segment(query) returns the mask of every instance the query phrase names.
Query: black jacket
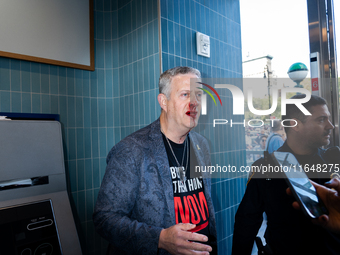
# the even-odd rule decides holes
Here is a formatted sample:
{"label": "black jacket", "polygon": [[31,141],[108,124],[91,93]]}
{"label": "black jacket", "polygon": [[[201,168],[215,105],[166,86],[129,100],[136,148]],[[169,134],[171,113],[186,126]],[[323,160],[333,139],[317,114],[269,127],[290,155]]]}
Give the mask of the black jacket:
{"label": "black jacket", "polygon": [[[294,198],[287,195],[286,190],[288,186],[284,179],[273,178],[268,180],[255,174],[255,175],[249,182],[244,196],[239,206],[235,219],[232,254],[235,255],[246,255],[251,253],[255,238],[262,223],[264,211],[267,216],[267,228],[265,234],[266,241],[277,254],[324,254],[340,254],[340,236],[333,234],[322,228],[312,224],[310,220],[300,211],[293,209],[292,205]],[[306,164],[317,164],[332,163],[325,159],[324,149],[319,149],[315,154],[306,156],[295,155],[297,159],[302,166]],[[286,143],[277,151],[290,152],[294,154]],[[252,164],[257,166],[264,165],[266,161],[262,158]],[[318,183],[322,184],[330,179],[313,178],[312,180]],[[270,159],[268,164],[274,164]]]}

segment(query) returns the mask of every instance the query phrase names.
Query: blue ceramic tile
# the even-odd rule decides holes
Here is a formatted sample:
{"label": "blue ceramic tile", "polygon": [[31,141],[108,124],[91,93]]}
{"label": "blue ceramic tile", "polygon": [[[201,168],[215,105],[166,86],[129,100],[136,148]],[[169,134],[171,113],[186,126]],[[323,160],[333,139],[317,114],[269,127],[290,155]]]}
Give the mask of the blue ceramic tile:
{"label": "blue ceramic tile", "polygon": [[193,2],[195,6],[195,12],[193,13],[196,19],[196,29],[194,30],[197,30],[199,32],[203,32],[202,27],[202,19],[200,11],[201,5],[196,2]]}
{"label": "blue ceramic tile", "polygon": [[190,14],[190,28],[194,30],[197,30],[196,14],[195,7],[195,2],[190,0],[189,1],[189,12],[188,10],[187,14]]}
{"label": "blue ceramic tile", "polygon": [[162,18],[166,18],[168,17],[167,10],[167,0],[160,0],[161,18],[162,16]]}
{"label": "blue ceramic tile", "polygon": [[113,96],[113,70],[109,69],[105,70],[105,97],[108,98],[112,98]]}
{"label": "blue ceramic tile", "polygon": [[147,22],[151,22],[154,18],[157,18],[157,14],[155,13],[153,13],[154,7],[153,9],[153,5],[157,5],[157,2],[153,0],[146,0]]}
{"label": "blue ceramic tile", "polygon": [[185,11],[185,2],[182,0],[177,0],[179,5],[178,9],[179,13],[179,24],[183,26],[186,26],[186,17],[187,15]]}
{"label": "blue ceramic tile", "polygon": [[11,95],[11,112],[21,112],[21,93],[17,92],[12,92]]}
{"label": "blue ceramic tile", "polygon": [[[78,192],[84,190],[85,188],[85,166],[83,158],[82,160],[78,160],[76,161],[77,167],[76,165],[77,171],[77,184]],[[78,197],[78,205],[79,203],[79,195]]]}
{"label": "blue ceramic tile", "polygon": [[113,99],[105,99],[106,117],[106,122],[107,120],[106,126],[109,127],[113,127],[114,125],[113,116],[114,116]]}
{"label": "blue ceramic tile", "polygon": [[127,79],[126,80],[125,86],[126,86],[127,95],[131,95],[133,92],[133,81],[132,66],[130,63],[127,67],[126,65],[125,72],[126,70],[125,74]]}
{"label": "blue ceramic tile", "polygon": [[67,145],[68,149],[68,158],[69,160],[73,160],[76,159],[76,138],[75,129],[73,128],[69,128],[68,131],[68,141]]}
{"label": "blue ceramic tile", "polygon": [[77,191],[78,199],[77,210],[80,223],[81,222],[85,222],[86,218],[86,212],[85,214],[86,208],[86,204],[85,191],[79,191],[78,193]]}
{"label": "blue ceramic tile", "polygon": [[[21,67],[21,82],[22,92],[31,92],[31,87],[30,70],[30,66],[29,62],[23,61]],[[57,88],[58,90],[58,86],[57,84]],[[5,82],[4,84],[6,84]]]}
{"label": "blue ceramic tile", "polygon": [[127,34],[126,39],[126,64],[128,64],[132,62],[132,39],[133,41],[132,37],[132,33],[128,33],[130,34]]}
{"label": "blue ceramic tile", "polygon": [[175,44],[175,40],[174,36],[175,38],[174,31],[174,23],[170,21],[168,21],[168,51],[169,54],[174,54],[175,52],[175,48],[174,50]]}
{"label": "blue ceramic tile", "polygon": [[85,159],[85,184],[86,190],[92,189],[93,187],[92,181],[93,179],[92,164],[92,160],[90,159]]}
{"label": "blue ceramic tile", "polygon": [[40,64],[36,63],[32,63],[31,66],[31,74],[32,88],[32,92],[38,93],[42,92],[40,90],[41,79],[40,78]]}
{"label": "blue ceramic tile", "polygon": [[150,91],[148,91],[144,93],[145,105],[145,123],[151,123],[150,108]]}
{"label": "blue ceramic tile", "polygon": [[75,98],[73,97],[67,97],[67,113],[68,123],[68,127],[75,127],[75,118],[76,114],[75,103]]}
{"label": "blue ceramic tile", "polygon": [[[30,113],[31,111],[31,95],[27,93],[22,93],[22,112]],[[6,93],[7,92],[2,92],[1,95],[1,100],[0,105],[1,111],[5,111],[2,107],[3,101],[2,97],[2,93]]]}
{"label": "blue ceramic tile", "polygon": [[73,160],[69,161],[68,162],[68,171],[70,183],[71,192],[73,192],[77,191],[77,180],[76,167],[76,162]]}
{"label": "blue ceramic tile", "polygon": [[124,81],[126,77],[124,75],[124,69],[125,67],[123,66],[119,68],[119,87],[120,85],[119,90],[120,88],[119,92],[119,96],[125,96],[126,92],[125,87],[125,83]]}
{"label": "blue ceramic tile", "polygon": [[192,0],[182,0],[181,3],[182,3],[182,7],[185,11],[185,16],[184,14],[185,20],[185,26],[189,28],[191,28],[191,24],[190,9],[190,1]]}
{"label": "blue ceramic tile", "polygon": [[112,39],[117,39],[118,37],[118,11],[115,11],[111,13],[111,35]]}
{"label": "blue ceramic tile", "polygon": [[168,49],[168,29],[167,24],[168,24],[167,20],[166,20],[162,18],[161,21],[161,29],[162,45],[162,52],[168,53],[169,52]]}
{"label": "blue ceramic tile", "polygon": [[32,113],[41,113],[41,99],[40,94],[32,94]]}
{"label": "blue ceramic tile", "polygon": [[96,35],[95,34],[95,39],[99,40],[103,40],[104,38],[104,13],[102,12],[95,12],[95,27],[96,27],[95,31]]}
{"label": "blue ceramic tile", "polygon": [[104,55],[105,61],[105,68],[111,68],[113,67],[113,63],[112,48],[112,41],[106,41],[104,42],[105,46],[105,57]]}
{"label": "blue ceramic tile", "polygon": [[181,58],[179,57],[175,57],[175,62],[174,66],[180,66],[181,60]]}
{"label": "blue ceramic tile", "polygon": [[144,103],[141,102],[145,102],[144,95],[144,93],[140,93],[138,94],[139,98],[140,106],[139,110],[140,122],[141,125],[145,125],[146,124],[145,121],[145,109],[146,111]]}
{"label": "blue ceramic tile", "polygon": [[137,68],[137,62],[134,62],[132,65],[132,72],[133,78],[132,76],[133,82],[133,93],[137,93],[139,90],[138,86],[139,78],[137,74],[138,73]]}
{"label": "blue ceramic tile", "polygon": [[[11,76],[10,85],[10,90],[13,91],[21,91],[20,76],[20,61],[14,60],[12,60],[10,64],[11,69],[11,73],[10,78]],[[0,89],[2,89],[2,87],[0,84]]]}
{"label": "blue ceramic tile", "polygon": [[76,131],[76,152],[77,150],[76,158],[79,159],[83,159],[85,157],[84,146],[84,129],[82,128],[77,128]]}
{"label": "blue ceramic tile", "polygon": [[104,45],[104,41],[100,40],[94,40],[96,41],[95,46],[96,52],[95,56],[96,62],[96,67],[99,68],[104,68],[104,51],[105,53]]}
{"label": "blue ceramic tile", "polygon": [[[149,73],[146,71],[144,71],[144,75],[143,79],[144,89],[146,91],[150,89],[149,77]],[[142,63],[144,70],[147,70],[149,65],[148,66],[149,58],[144,58],[142,62]]]}
{"label": "blue ceramic tile", "polygon": [[119,40],[117,39],[115,40],[113,40],[111,45],[112,53],[112,67],[114,68],[118,68],[119,64]]}
{"label": "blue ceramic tile", "polygon": [[100,152],[99,156],[102,157],[106,157],[107,153],[108,153],[107,150],[106,139],[107,141],[106,128],[99,128],[99,152]]}
{"label": "blue ceramic tile", "polygon": [[83,98],[83,113],[84,127],[91,127],[91,106],[90,99],[88,98]]}
{"label": "blue ceramic tile", "polygon": [[144,72],[143,60],[139,60],[141,61],[137,61],[137,74],[139,86],[139,88],[137,92],[145,91],[144,90],[144,84],[143,80]]}
{"label": "blue ceramic tile", "polygon": [[62,67],[59,67],[59,94],[62,95],[66,95],[67,91],[66,80],[66,68]]}
{"label": "blue ceramic tile", "polygon": [[148,55],[149,55],[153,54],[154,50],[153,48],[154,44],[153,46],[154,39],[153,22],[149,23],[148,22],[147,29],[148,45]]}
{"label": "blue ceramic tile", "polygon": [[91,129],[92,139],[92,158],[96,158],[99,157],[99,139],[98,128],[93,128]]}
{"label": "blue ceramic tile", "polygon": [[154,57],[152,56],[150,56],[149,59],[149,64],[148,68],[149,78],[150,89],[154,89],[154,88],[158,87],[156,83],[155,84],[155,79],[154,79],[156,75],[155,76],[155,72],[154,65],[155,65],[154,61]]}
{"label": "blue ceramic tile", "polygon": [[136,28],[138,28],[142,26],[142,1],[138,0],[133,1],[135,2],[136,6]]}
{"label": "blue ceramic tile", "polygon": [[67,95],[74,95],[75,93],[75,84],[74,69],[67,69],[66,84],[67,82]]}
{"label": "blue ceramic tile", "polygon": [[133,62],[137,61],[138,57],[138,53],[137,48],[138,50],[137,41],[137,31],[133,31],[131,34],[131,43],[130,47],[132,47],[128,50],[131,52],[129,52],[131,56],[131,61]]}
{"label": "blue ceramic tile", "polygon": [[104,0],[94,0],[94,10],[97,11],[104,11]]}
{"label": "blue ceramic tile", "polygon": [[99,127],[105,127],[106,125],[106,120],[105,99],[98,99],[98,119],[99,119],[98,121]]}
{"label": "blue ceramic tile", "polygon": [[10,63],[8,59],[0,58],[0,78],[1,82],[0,86],[0,90],[10,90]]}
{"label": "blue ceramic tile", "polygon": [[147,29],[147,25],[144,25],[142,28],[142,56],[144,58],[148,56],[148,42]]}
{"label": "blue ceramic tile", "polygon": [[177,56],[180,56],[181,55],[180,50],[180,44],[181,46],[180,42],[181,38],[180,37],[180,27],[179,25],[174,23],[174,42],[175,50],[174,54]]}
{"label": "blue ceramic tile", "polygon": [[51,112],[50,101],[50,95],[46,95],[42,94],[41,97],[41,113],[49,114]]}
{"label": "blue ceramic tile", "polygon": [[134,115],[133,114],[133,110],[132,106],[129,101],[130,96],[126,96],[121,102],[122,108],[124,112],[123,116],[122,114],[121,116],[123,120],[122,125],[123,126],[129,126],[130,124],[130,116]]}
{"label": "blue ceramic tile", "polygon": [[131,29],[132,31],[136,29],[137,27],[137,12],[141,10],[137,10],[137,1],[135,0],[131,2],[131,19],[132,17],[131,24]]}
{"label": "blue ceramic tile", "polygon": [[[83,96],[83,71],[78,69],[76,69],[75,72],[75,95],[79,96]],[[52,92],[51,94],[53,94]]]}
{"label": "blue ceramic tile", "polygon": [[91,113],[91,127],[98,127],[98,108],[97,103],[98,105],[98,99],[94,98],[91,98],[90,100],[91,110],[90,115]]}
{"label": "blue ceramic tile", "polygon": [[169,19],[172,20],[176,23],[177,23],[181,22],[179,21],[180,19],[179,14],[180,16],[179,12],[180,6],[180,1],[178,0],[173,0],[168,2],[174,2],[170,5],[173,7],[173,19]]}
{"label": "blue ceramic tile", "polygon": [[111,40],[112,38],[112,25],[115,25],[115,23],[112,23],[112,16],[111,18],[112,13],[110,12],[105,12],[103,13],[104,23],[103,21],[104,29],[104,39],[107,40]]}
{"label": "blue ceramic tile", "polygon": [[[115,144],[114,135],[114,128],[112,127],[108,127],[107,130],[107,140],[106,142],[107,146],[106,151],[109,152],[114,145]],[[102,171],[100,172],[104,172],[106,164],[106,161],[104,161],[105,164],[102,168],[101,166]]]}
{"label": "blue ceramic tile", "polygon": [[137,59],[139,59],[143,58],[143,39],[142,28],[138,28],[136,32],[137,49]]}
{"label": "blue ceramic tile", "polygon": [[[84,128],[84,146],[85,158],[87,159],[91,158],[91,153],[92,155],[91,148],[91,129],[89,128]],[[86,167],[86,163],[85,161],[85,165]]]}
{"label": "blue ceramic tile", "polygon": [[93,160],[93,188],[99,188],[100,184],[100,179],[99,181],[100,176],[99,161],[100,160],[96,158],[94,159]]}
{"label": "blue ceramic tile", "polygon": [[120,98],[114,98],[114,126],[119,126],[120,124]]}
{"label": "blue ceramic tile", "polygon": [[175,67],[175,57],[172,55],[168,55],[169,63],[168,69],[169,68],[170,69],[174,67]]}
{"label": "blue ceramic tile", "polygon": [[105,83],[104,70],[98,70],[97,73],[97,78],[98,90],[97,90],[98,92],[97,96],[100,97],[105,97],[105,87],[104,85]]}
{"label": "blue ceramic tile", "polygon": [[174,1],[170,0],[167,0],[167,19],[170,21],[174,21]]}
{"label": "blue ceramic tile", "polygon": [[97,74],[97,70],[95,71],[90,73],[90,96],[94,98],[96,98],[98,95],[98,90],[97,85],[98,87]]}
{"label": "blue ceramic tile", "polygon": [[153,42],[154,48],[153,46],[153,51],[152,53],[154,54],[159,52],[159,32],[158,21],[157,19],[153,21],[153,31],[154,35],[153,36]]}
{"label": "blue ceramic tile", "polygon": [[148,21],[147,12],[147,5],[146,0],[140,0],[141,4],[141,25],[145,25]]}

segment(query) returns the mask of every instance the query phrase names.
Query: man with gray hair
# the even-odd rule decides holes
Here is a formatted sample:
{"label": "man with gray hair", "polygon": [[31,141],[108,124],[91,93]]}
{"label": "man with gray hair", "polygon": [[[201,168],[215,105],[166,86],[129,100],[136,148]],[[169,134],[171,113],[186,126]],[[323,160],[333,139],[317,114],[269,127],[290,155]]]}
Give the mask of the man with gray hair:
{"label": "man with gray hair", "polygon": [[202,254],[217,253],[216,228],[213,205],[211,198],[211,180],[202,175],[192,176],[189,169],[198,165],[206,166],[211,164],[210,154],[207,141],[200,135],[190,130],[197,125],[200,113],[202,92],[197,86],[190,87],[190,80],[200,78],[200,71],[189,67],[176,67],[166,71],[160,76],[158,101],[162,109],[158,120],[128,136],[114,146],[108,155],[106,171],[101,185],[96,204],[93,219],[96,229],[102,237],[109,241],[108,254]]}

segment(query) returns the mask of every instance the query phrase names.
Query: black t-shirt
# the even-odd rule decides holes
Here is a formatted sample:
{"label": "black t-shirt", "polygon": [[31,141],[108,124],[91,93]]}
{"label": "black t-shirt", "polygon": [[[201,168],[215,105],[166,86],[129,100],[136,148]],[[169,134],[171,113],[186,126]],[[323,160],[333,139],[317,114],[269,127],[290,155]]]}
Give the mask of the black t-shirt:
{"label": "black t-shirt", "polygon": [[[163,138],[169,161],[171,175],[172,179],[174,196],[174,204],[175,208],[176,224],[181,223],[191,223],[196,225],[196,228],[191,232],[195,232],[209,236],[209,213],[208,206],[204,192],[204,186],[202,176],[190,176],[190,157],[187,161],[188,151],[190,156],[190,151],[194,151],[190,147],[190,140],[187,136],[189,149],[185,148],[184,159],[182,161],[185,144],[178,144],[168,140],[179,163],[183,165],[186,169],[184,171],[179,167],[166,139],[163,133]],[[191,162],[193,155],[191,155]]]}

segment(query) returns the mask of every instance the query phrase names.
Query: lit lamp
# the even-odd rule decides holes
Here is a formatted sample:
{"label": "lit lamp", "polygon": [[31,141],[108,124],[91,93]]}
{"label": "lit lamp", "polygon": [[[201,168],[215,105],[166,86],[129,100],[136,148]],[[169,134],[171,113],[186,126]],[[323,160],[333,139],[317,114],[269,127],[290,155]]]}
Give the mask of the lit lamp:
{"label": "lit lamp", "polygon": [[293,64],[289,67],[288,73],[289,77],[289,78],[295,82],[296,82],[296,85],[293,87],[302,88],[304,87],[299,83],[305,79],[308,73],[308,70],[306,65],[300,62],[298,62]]}

